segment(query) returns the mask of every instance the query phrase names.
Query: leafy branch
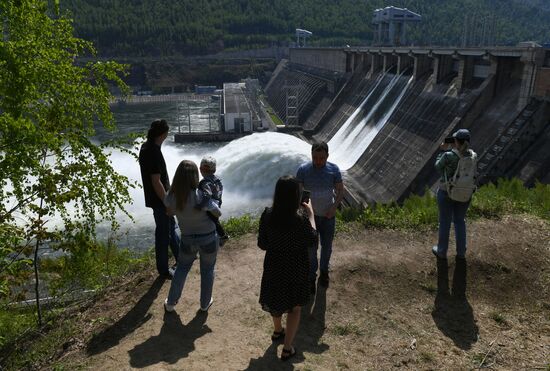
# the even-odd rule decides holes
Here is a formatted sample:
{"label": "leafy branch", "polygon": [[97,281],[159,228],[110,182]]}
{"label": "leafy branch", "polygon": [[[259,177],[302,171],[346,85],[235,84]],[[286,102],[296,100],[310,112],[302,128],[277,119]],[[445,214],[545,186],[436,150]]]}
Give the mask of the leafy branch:
{"label": "leafy branch", "polygon": [[[3,178],[0,183],[0,295],[7,296],[10,290],[7,282],[17,276],[24,280],[29,261],[33,263],[38,323],[42,320],[40,305],[38,250],[46,243],[69,253],[76,251],[73,243],[77,235],[82,240],[95,240],[95,228],[98,223],[108,220],[113,228],[117,227],[116,214],[131,200],[128,189],[136,185],[114,170],[102,145],[94,144],[90,139],[95,133],[95,125],[100,124],[108,131],[116,130],[109,103],[112,98],[110,90],[113,84],[123,91],[128,90],[122,80],[125,73],[125,66],[112,62],[93,62],[81,64],[75,62],[80,55],[94,55],[95,51],[91,43],[75,37],[71,19],[59,13],[59,4],[43,0],[3,0],[0,5],[3,23],[3,37],[0,41],[0,172]],[[128,143],[117,142],[113,145],[117,150],[126,151]]]}

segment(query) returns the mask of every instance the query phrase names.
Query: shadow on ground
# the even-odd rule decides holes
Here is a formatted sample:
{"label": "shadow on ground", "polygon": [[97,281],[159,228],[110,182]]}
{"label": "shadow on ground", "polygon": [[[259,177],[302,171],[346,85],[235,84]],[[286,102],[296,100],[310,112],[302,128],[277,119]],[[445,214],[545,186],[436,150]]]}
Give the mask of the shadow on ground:
{"label": "shadow on ground", "polygon": [[281,344],[277,342],[273,342],[266,350],[262,356],[250,360],[249,365],[244,369],[247,371],[281,370],[294,370],[292,363],[295,360],[299,361],[304,359],[299,352],[296,356],[289,360],[284,362],[279,359],[277,352],[277,347]]}
{"label": "shadow on ground", "polygon": [[453,276],[453,280],[452,293],[449,292],[448,267],[447,259],[437,259],[438,291],[435,300],[432,316],[435,324],[442,333],[453,341],[456,346],[464,350],[470,350],[473,343],[477,342],[479,330],[474,317],[473,310],[467,299],[466,292],[466,287],[467,265],[466,259],[457,258]]}
{"label": "shadow on ground", "polygon": [[115,323],[98,334],[93,336],[86,348],[88,355],[95,355],[103,352],[111,348],[120,343],[123,338],[144,324],[152,317],[151,313],[148,313],[151,306],[156,299],[161,288],[164,282],[164,278],[157,277],[145,294],[139,300],[134,307],[119,320]]}
{"label": "shadow on ground", "polygon": [[305,360],[303,352],[319,354],[329,349],[328,345],[323,343],[319,343],[324,333],[326,327],[325,323],[326,301],[326,288],[318,285],[316,296],[306,305],[302,309],[300,323],[294,342],[297,354],[286,362],[281,361],[278,355],[277,350],[279,343],[272,343],[261,357],[250,360],[249,365],[245,370],[250,371],[254,371],[271,370],[275,369],[280,370],[294,370],[293,363],[299,363]]}
{"label": "shadow on ground", "polygon": [[325,321],[326,307],[326,292],[327,288],[317,285],[316,295],[312,299],[309,304],[302,308],[302,313],[300,325],[295,342],[300,351],[306,351],[310,353],[319,354],[324,352],[329,349],[329,345],[322,342],[320,342],[326,327]]}
{"label": "shadow on ground", "polygon": [[141,368],[153,365],[162,362],[173,364],[177,363],[180,359],[185,358],[195,349],[194,341],[212,331],[205,323],[208,316],[208,312],[197,311],[196,315],[188,324],[184,325],[177,313],[165,313],[163,325],[158,335],[151,337],[144,342],[137,345],[128,352],[130,357],[130,367]]}

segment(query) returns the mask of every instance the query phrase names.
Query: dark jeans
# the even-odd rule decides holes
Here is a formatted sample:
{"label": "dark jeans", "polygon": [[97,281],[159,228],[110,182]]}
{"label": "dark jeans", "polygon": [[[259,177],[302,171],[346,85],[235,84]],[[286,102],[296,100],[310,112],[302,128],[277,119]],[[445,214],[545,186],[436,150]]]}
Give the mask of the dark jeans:
{"label": "dark jeans", "polygon": [[[330,219],[322,216],[315,216],[316,229],[317,229],[321,246],[320,263],[320,272],[328,272],[329,268],[330,259],[332,251],[332,246],[335,230],[335,217],[331,218]],[[317,270],[319,266],[317,258],[317,245],[310,247],[310,272],[309,276],[310,280],[315,280]]]}
{"label": "dark jeans", "polygon": [[460,202],[450,199],[447,192],[443,190],[438,190],[437,195],[437,199],[439,214],[439,224],[438,253],[440,257],[446,257],[449,243],[449,236],[451,223],[454,224],[456,243],[457,256],[464,257],[466,252],[466,233],[465,218],[470,202]]}
{"label": "dark jeans", "polygon": [[169,269],[168,258],[168,245],[169,245],[175,259],[177,261],[180,242],[180,239],[176,231],[176,222],[174,217],[166,215],[166,210],[163,206],[162,208],[153,208],[153,213],[156,226],[155,231],[155,253],[157,270],[159,274],[169,274],[168,267]]}

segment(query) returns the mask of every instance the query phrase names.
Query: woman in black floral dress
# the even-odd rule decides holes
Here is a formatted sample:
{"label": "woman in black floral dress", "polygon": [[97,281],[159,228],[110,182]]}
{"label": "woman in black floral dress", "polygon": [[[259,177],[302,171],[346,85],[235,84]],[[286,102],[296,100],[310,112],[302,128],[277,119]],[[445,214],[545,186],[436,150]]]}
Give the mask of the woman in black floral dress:
{"label": "woman in black floral dress", "polygon": [[[261,217],[259,226],[258,245],[261,249],[266,250],[259,302],[263,309],[271,314],[274,324],[273,341],[285,339],[281,359],[286,360],[297,353],[292,344],[299,324],[301,307],[307,304],[310,292],[308,282],[309,265],[308,252],[308,247],[317,243],[317,235],[313,213],[310,201],[301,203],[301,191],[299,182],[292,176],[284,176],[277,181],[272,208],[266,208]],[[283,313],[287,313],[286,332],[281,323]]]}

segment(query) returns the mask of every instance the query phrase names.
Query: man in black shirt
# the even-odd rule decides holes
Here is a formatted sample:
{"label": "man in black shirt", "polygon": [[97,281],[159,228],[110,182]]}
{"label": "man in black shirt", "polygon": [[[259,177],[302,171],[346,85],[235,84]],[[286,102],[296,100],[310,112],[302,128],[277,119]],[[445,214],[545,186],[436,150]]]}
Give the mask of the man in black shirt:
{"label": "man in black shirt", "polygon": [[169,269],[168,260],[168,245],[170,245],[171,250],[177,262],[180,240],[176,232],[176,223],[173,216],[168,216],[163,201],[170,186],[165,161],[161,151],[161,146],[168,135],[168,123],[164,120],[155,120],[152,123],[147,135],[147,140],[141,147],[139,155],[139,161],[144,192],[146,206],[152,208],[156,226],[155,231],[155,248],[156,264],[159,275],[171,279],[172,273]]}

